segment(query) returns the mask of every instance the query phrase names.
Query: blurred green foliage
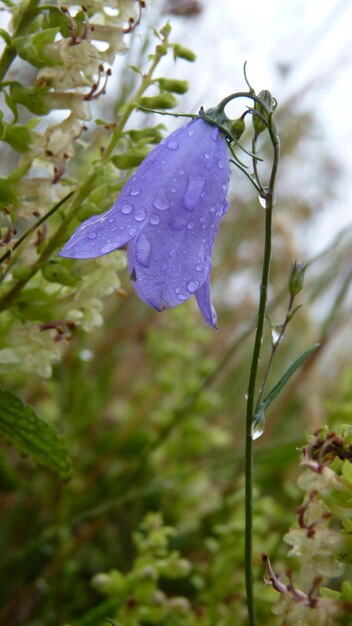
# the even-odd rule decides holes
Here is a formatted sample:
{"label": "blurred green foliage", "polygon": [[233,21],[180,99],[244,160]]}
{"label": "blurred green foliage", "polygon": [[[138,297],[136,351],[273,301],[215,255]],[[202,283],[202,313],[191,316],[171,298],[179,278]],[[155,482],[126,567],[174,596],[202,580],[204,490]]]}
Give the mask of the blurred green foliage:
{"label": "blurred green foliage", "polygon": [[[82,10],[69,1],[61,11],[55,2],[5,3],[13,12],[13,23],[6,35],[0,63],[2,110],[0,129],[2,155],[0,177],[2,275],[0,289],[0,365],[2,393],[20,402],[20,413],[0,415],[3,426],[0,453],[1,571],[0,626],[100,626],[108,618],[120,626],[228,626],[246,624],[243,578],[243,439],[245,398],[261,261],[263,212],[257,200],[235,171],[231,206],[215,248],[213,282],[221,332],[215,333],[203,325],[193,301],[160,315],[139,302],[129,284],[123,251],[82,263],[55,257],[55,253],[79,221],[109,208],[133,168],[164,135],[166,123],[133,111],[149,97],[165,108],[176,105],[176,96],[188,90],[179,63],[196,60],[191,50],[170,41],[169,25],[156,32],[141,45],[136,34],[143,2],[120,1],[118,13],[104,10],[115,2],[89,2]],[[304,138],[314,127],[314,120],[305,112],[297,113],[293,102],[277,110],[282,140],[281,186],[274,228],[272,279],[267,330],[261,366],[264,371],[271,348],[271,331],[284,321],[289,297],[287,284],[293,259],[302,254],[307,265],[304,288],[297,296],[302,307],[290,322],[271,374],[273,384],[307,346],[319,341],[320,349],[295,375],[268,413],[266,430],[255,449],[254,547],[258,620],[262,626],[283,623],[271,613],[279,593],[265,583],[261,552],[268,554],[276,570],[285,572],[291,561],[282,537],[297,523],[295,509],[302,499],[296,476],[305,431],[313,432],[325,422],[335,429],[350,421],[352,408],[348,298],[351,280],[351,232],[346,230],[316,259],[298,249],[297,234],[317,209],[314,197],[298,195],[289,180],[294,160],[301,160]],[[45,420],[54,441],[66,442],[56,466],[70,453],[73,475],[66,483],[55,472],[55,455],[38,468],[22,446],[14,448],[25,413],[23,401],[32,407],[29,419]],[[116,71],[114,99],[102,107],[109,65],[130,47],[130,54]],[[326,577],[324,597],[339,601],[350,593],[347,576],[341,585]],[[338,509],[330,521],[336,535],[350,536],[350,508],[344,505],[343,530]],[[330,177],[319,175],[319,197],[321,204],[332,196]],[[172,79],[167,65],[161,66],[168,78],[156,76],[157,68],[171,56],[181,77]],[[46,220],[44,215],[71,191],[76,193]],[[331,173],[331,160],[319,155],[320,172]],[[16,432],[5,431],[5,419],[16,421]],[[341,479],[341,466],[329,468]],[[40,427],[32,432],[40,444]],[[351,483],[348,468],[343,479]],[[341,622],[349,624],[347,612]]]}

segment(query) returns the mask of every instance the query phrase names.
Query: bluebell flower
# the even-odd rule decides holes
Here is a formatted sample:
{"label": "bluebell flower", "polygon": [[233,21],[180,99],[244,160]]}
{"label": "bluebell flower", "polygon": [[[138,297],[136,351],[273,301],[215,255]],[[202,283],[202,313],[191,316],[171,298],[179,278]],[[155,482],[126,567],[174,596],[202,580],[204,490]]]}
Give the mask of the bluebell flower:
{"label": "bluebell flower", "polygon": [[210,281],[212,251],[220,220],[226,211],[230,172],[227,142],[223,133],[215,126],[197,117],[172,133],[151,151],[122,189],[117,200],[111,209],[102,214],[89,218],[79,226],[61,251],[60,256],[81,259],[99,257],[127,245],[130,278],[139,297],[145,302],[160,311],[176,306],[187,300],[194,294],[203,317],[211,327],[216,328],[216,312],[211,302]]}

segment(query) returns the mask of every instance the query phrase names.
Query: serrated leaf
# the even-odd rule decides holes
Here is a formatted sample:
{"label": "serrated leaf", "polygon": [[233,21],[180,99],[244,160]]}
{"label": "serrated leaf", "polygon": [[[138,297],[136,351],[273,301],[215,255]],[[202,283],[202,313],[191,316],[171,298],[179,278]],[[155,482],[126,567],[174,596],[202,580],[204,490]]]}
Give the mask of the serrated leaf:
{"label": "serrated leaf", "polygon": [[53,471],[65,480],[71,477],[72,470],[65,441],[58,433],[54,426],[37,416],[31,406],[24,402],[17,396],[7,390],[0,389],[0,434],[10,440],[22,454],[32,456],[38,464],[42,465]]}
{"label": "serrated leaf", "polygon": [[265,411],[268,407],[274,400],[279,394],[288,382],[291,377],[304,362],[317,350],[320,344],[316,343],[305,351],[302,355],[300,355],[288,369],[260,404],[260,409]]}

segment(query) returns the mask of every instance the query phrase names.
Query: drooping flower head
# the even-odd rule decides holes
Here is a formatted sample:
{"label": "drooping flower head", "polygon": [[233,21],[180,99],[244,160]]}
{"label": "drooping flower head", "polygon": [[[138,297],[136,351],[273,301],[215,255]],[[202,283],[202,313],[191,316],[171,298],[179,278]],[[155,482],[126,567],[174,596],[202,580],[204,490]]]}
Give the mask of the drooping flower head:
{"label": "drooping flower head", "polygon": [[200,118],[196,118],[172,133],[151,151],[122,189],[117,200],[111,209],[100,215],[89,218],[79,226],[61,251],[60,256],[81,259],[99,257],[127,245],[130,277],[136,291],[141,299],[159,311],[173,307],[185,301],[194,294],[205,321],[216,329],[216,314],[211,302],[210,289],[210,279],[212,251],[220,220],[227,209],[227,196],[230,172],[227,142],[223,133],[214,125]]}

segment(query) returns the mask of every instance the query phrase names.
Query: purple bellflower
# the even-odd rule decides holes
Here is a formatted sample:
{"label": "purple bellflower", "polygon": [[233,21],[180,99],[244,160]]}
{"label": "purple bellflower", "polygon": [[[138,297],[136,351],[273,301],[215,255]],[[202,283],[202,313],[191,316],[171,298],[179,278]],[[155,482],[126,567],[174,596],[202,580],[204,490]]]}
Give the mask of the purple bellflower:
{"label": "purple bellflower", "polygon": [[210,280],[212,249],[221,219],[227,209],[227,196],[230,172],[227,142],[223,133],[216,126],[198,117],[172,133],[151,151],[122,189],[117,200],[111,209],[102,214],[89,218],[78,227],[59,254],[64,257],[83,259],[98,257],[127,245],[130,277],[139,298],[159,311],[179,305],[194,294],[201,312],[207,324],[216,329],[217,317],[210,297]]}

